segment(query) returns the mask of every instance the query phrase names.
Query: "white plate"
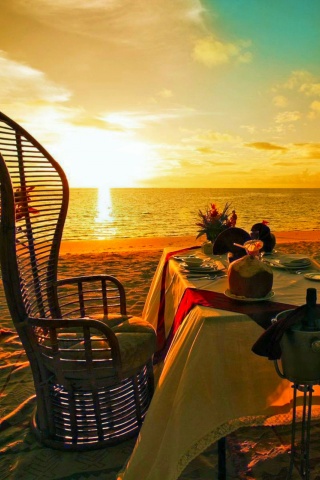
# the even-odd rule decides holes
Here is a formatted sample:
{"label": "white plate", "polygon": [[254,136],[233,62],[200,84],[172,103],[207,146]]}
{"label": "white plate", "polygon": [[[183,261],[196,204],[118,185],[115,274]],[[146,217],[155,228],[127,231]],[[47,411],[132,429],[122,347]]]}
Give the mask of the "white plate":
{"label": "white plate", "polygon": [[245,302],[257,302],[266,301],[270,299],[274,296],[274,292],[272,291],[268,293],[265,297],[255,298],[249,298],[232,294],[228,288],[224,293],[228,297],[235,300]]}
{"label": "white plate", "polygon": [[221,265],[215,265],[217,266],[212,265],[192,266],[188,265],[185,263],[180,263],[180,268],[187,272],[198,273],[204,273],[206,272],[211,273],[223,271],[225,267]]}
{"label": "white plate", "polygon": [[320,272],[318,273],[307,273],[303,276],[306,278],[313,281],[320,281]]}

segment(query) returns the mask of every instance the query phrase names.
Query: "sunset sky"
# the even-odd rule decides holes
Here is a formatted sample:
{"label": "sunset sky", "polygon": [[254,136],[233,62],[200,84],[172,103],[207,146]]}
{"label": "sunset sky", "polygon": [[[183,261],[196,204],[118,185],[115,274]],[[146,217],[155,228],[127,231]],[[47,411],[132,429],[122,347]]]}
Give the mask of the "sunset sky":
{"label": "sunset sky", "polygon": [[71,186],[154,187],[320,187],[320,0],[2,0],[0,19],[0,110],[21,124],[46,147],[66,171]]}

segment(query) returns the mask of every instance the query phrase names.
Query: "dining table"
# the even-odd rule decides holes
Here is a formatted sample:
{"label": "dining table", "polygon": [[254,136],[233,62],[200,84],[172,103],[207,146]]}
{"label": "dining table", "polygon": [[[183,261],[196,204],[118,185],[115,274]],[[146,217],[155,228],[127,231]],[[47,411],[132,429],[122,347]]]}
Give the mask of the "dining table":
{"label": "dining table", "polygon": [[[245,426],[265,426],[289,424],[292,420],[292,383],[276,373],[274,361],[254,353],[251,348],[281,311],[296,308],[306,302],[306,290],[310,287],[317,287],[315,280],[320,277],[311,275],[320,271],[320,266],[313,260],[301,270],[283,267],[286,254],[275,251],[261,260],[270,263],[273,273],[272,292],[266,298],[247,301],[232,298],[228,290],[228,255],[205,255],[200,247],[191,247],[187,249],[164,248],[148,294],[143,312],[144,319],[151,323],[157,331],[158,344],[155,356],[155,371],[158,375],[155,391],[148,411],[130,458],[118,476],[118,480],[176,480],[190,462],[212,444],[224,438],[233,431]],[[199,273],[188,270],[184,263],[184,258],[195,255],[201,257],[208,267]],[[320,387],[314,385],[312,419],[320,419]],[[299,255],[290,255],[290,258],[299,259]]]}

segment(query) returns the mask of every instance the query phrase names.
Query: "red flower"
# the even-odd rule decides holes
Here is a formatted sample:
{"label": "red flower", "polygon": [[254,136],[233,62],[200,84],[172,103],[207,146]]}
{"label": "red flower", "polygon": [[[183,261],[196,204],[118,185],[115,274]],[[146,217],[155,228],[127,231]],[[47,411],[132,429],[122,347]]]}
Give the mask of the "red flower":
{"label": "red flower", "polygon": [[[15,191],[14,196],[15,200],[15,204],[16,220],[20,220],[26,216],[27,212],[31,213],[32,214],[38,214],[40,210],[38,210],[33,207],[28,205],[28,203],[31,199],[30,195],[27,194],[35,188],[36,187],[32,186],[31,187],[27,187],[25,190],[25,194],[23,194],[22,190],[19,188]],[[26,205],[27,203],[27,207],[26,209]]]}
{"label": "red flower", "polygon": [[232,215],[230,217],[229,210],[230,205],[227,202],[221,214],[218,210],[215,204],[211,203],[205,212],[199,210],[198,215],[201,221],[195,224],[201,229],[198,232],[197,239],[202,235],[206,234],[208,240],[214,241],[217,236],[224,230],[227,228],[233,227],[236,225],[237,217],[235,210],[232,211]]}

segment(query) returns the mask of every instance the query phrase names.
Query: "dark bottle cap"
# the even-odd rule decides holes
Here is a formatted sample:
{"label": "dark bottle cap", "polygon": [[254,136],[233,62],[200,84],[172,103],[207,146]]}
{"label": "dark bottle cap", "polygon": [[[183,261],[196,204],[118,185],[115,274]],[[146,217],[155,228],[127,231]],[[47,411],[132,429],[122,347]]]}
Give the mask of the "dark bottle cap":
{"label": "dark bottle cap", "polygon": [[306,294],[306,303],[309,305],[316,305],[317,301],[317,290],[314,288],[308,288]]}

